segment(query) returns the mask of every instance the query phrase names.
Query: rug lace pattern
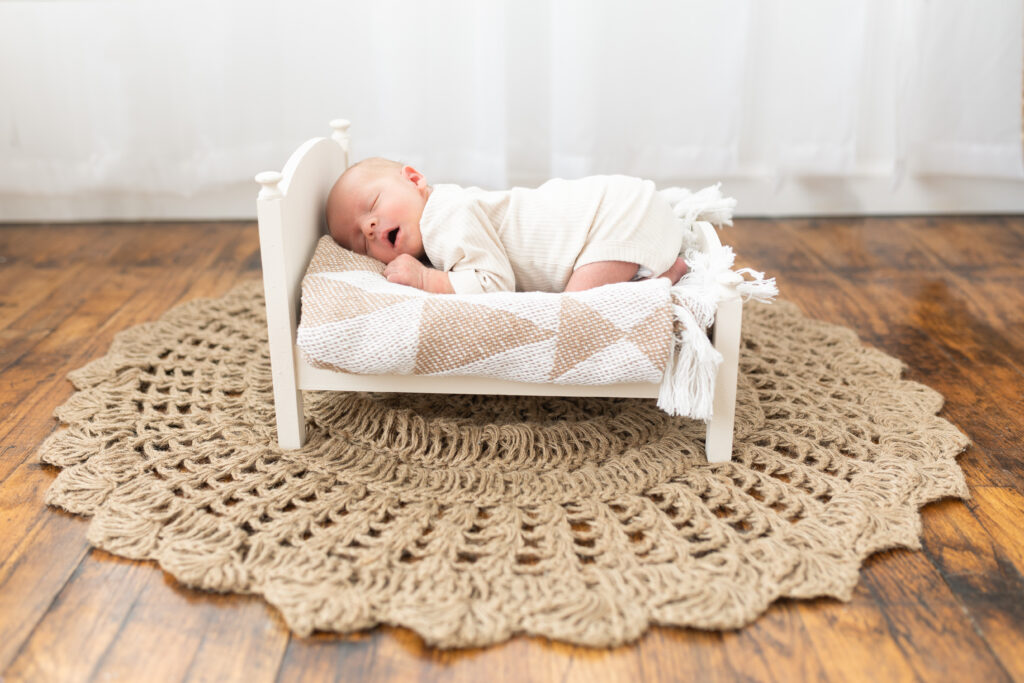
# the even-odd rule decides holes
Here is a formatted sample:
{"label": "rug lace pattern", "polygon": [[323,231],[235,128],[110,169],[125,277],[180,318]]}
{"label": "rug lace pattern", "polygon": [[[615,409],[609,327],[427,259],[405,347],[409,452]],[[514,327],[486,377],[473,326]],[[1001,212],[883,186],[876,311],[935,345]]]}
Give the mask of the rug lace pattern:
{"label": "rug lace pattern", "polygon": [[433,646],[458,647],[494,644],[522,632],[596,647],[629,642],[655,624],[729,630],[749,623],[780,597],[849,599],[865,556],[890,547],[920,548],[920,506],[941,498],[969,495],[955,456],[967,446],[967,437],[938,415],[943,398],[923,385],[900,379],[901,362],[860,344],[853,331],[807,318],[787,302],[745,307],[734,461],[710,466],[703,456],[703,423],[663,414],[653,400],[333,393],[306,393],[308,444],[297,452],[277,448],[261,284],[249,281],[218,300],[195,300],[117,336],[108,354],[69,375],[77,391],[55,414],[65,424],[41,446],[40,460],[62,468],[47,493],[47,503],[92,518],[87,531],[91,544],[124,557],[154,560],[180,582],[199,589],[259,594],[280,611],[294,632],[363,630],[383,623],[411,628]]}

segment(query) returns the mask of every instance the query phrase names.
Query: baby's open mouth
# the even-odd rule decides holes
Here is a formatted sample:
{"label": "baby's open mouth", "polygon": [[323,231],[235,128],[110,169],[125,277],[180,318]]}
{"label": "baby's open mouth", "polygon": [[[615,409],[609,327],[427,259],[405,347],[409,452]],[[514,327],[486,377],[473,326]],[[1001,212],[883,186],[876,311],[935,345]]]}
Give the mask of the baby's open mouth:
{"label": "baby's open mouth", "polygon": [[395,246],[399,230],[398,226],[387,233],[387,238],[391,245]]}

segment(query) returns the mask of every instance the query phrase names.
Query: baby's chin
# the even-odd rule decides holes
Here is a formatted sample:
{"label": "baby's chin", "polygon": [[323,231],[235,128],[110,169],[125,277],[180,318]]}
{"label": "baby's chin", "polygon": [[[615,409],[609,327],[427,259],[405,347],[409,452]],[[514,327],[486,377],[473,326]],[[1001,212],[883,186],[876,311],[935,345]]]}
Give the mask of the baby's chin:
{"label": "baby's chin", "polygon": [[420,261],[425,261],[427,257],[425,253],[422,250],[418,253],[412,250],[399,249],[394,253],[379,259],[384,263],[388,264],[403,255],[410,255]]}

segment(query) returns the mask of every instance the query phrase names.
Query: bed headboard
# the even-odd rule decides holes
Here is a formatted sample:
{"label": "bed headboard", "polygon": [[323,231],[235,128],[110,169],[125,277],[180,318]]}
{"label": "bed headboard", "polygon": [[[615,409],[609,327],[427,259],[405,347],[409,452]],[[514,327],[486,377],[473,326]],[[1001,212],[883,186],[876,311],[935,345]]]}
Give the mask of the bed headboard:
{"label": "bed headboard", "polygon": [[[258,174],[255,180],[262,186],[257,199],[257,210],[270,348],[276,399],[279,389],[286,392],[297,390],[286,386],[294,383],[295,358],[294,353],[302,279],[320,236],[326,233],[324,209],[327,195],[336,179],[348,166],[349,136],[349,120],[337,119],[330,122],[333,132],[330,138],[315,138],[307,141],[291,155],[281,172],[269,171]],[[290,373],[292,379],[290,383],[284,377]]]}
{"label": "bed headboard", "polygon": [[315,138],[307,141],[292,154],[281,172],[269,171],[258,174],[255,179],[262,187],[257,200],[259,231],[265,282],[268,277],[297,295],[302,277],[319,237],[326,232],[324,209],[327,194],[338,176],[348,167],[349,121],[339,119],[331,122],[334,131],[331,138]]}

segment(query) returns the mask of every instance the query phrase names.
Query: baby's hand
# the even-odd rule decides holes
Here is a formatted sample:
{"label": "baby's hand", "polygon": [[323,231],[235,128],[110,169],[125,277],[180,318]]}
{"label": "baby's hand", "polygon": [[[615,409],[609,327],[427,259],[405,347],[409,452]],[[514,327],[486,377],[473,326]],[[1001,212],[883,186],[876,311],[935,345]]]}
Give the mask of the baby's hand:
{"label": "baby's hand", "polygon": [[411,286],[421,289],[425,289],[424,282],[424,272],[427,268],[420,261],[410,254],[401,254],[387,264],[384,270],[384,275],[389,282]]}

